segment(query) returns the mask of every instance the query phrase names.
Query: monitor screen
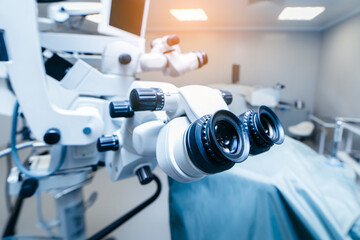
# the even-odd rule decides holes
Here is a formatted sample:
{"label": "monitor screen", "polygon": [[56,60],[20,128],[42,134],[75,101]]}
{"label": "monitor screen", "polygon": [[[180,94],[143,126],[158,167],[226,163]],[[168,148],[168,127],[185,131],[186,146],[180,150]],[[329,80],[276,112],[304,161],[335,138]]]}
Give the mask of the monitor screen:
{"label": "monitor screen", "polygon": [[141,36],[141,32],[143,20],[144,8],[145,4],[145,0],[111,0],[111,8],[110,12],[109,25],[116,28],[129,32],[136,35]]}

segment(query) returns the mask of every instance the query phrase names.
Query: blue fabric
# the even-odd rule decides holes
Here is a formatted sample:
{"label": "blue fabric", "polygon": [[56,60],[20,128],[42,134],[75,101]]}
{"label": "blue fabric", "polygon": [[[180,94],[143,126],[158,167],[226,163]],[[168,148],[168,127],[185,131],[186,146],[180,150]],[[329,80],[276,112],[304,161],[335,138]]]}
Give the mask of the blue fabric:
{"label": "blue fabric", "polygon": [[170,192],[169,197],[171,234],[173,240],[202,239],[210,240],[231,239],[359,239],[360,230],[360,206],[354,172],[346,167],[336,167],[326,164],[326,159],[298,141],[287,137],[283,145],[273,147],[268,153],[252,157],[243,163],[237,165],[229,171],[207,177],[199,181],[185,184],[169,179]]}

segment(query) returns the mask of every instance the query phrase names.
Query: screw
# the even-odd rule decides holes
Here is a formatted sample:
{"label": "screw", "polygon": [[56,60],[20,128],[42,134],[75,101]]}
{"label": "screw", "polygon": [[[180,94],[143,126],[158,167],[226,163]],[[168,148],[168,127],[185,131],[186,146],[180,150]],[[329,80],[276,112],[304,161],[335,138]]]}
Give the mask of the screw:
{"label": "screw", "polygon": [[91,128],[90,127],[86,127],[83,129],[83,133],[86,135],[89,135],[91,132]]}

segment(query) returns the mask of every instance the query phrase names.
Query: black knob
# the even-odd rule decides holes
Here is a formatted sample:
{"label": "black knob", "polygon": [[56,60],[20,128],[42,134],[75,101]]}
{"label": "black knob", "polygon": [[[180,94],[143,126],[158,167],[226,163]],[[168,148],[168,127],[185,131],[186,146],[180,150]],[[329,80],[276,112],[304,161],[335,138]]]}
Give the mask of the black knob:
{"label": "black knob", "polygon": [[180,40],[178,36],[174,34],[175,35],[170,35],[167,39],[166,41],[168,45],[168,46],[172,46],[180,43]]}
{"label": "black knob", "polygon": [[141,184],[144,185],[150,183],[154,178],[154,177],[151,171],[149,166],[145,166],[140,168],[136,171],[136,173]]}
{"label": "black knob", "polygon": [[131,91],[130,96],[130,102],[131,108],[135,111],[145,111],[149,110],[151,111],[162,110],[164,106],[164,94],[162,90],[158,88],[136,88]]}
{"label": "black knob", "polygon": [[233,99],[232,93],[228,91],[224,90],[220,90],[222,94],[222,97],[228,106],[229,105],[232,103]]}
{"label": "black knob", "polygon": [[109,112],[111,117],[114,118],[123,117],[130,118],[128,117],[133,117],[134,113],[129,103],[130,102],[126,100],[124,101],[114,101],[109,104]]}
{"label": "black knob", "polygon": [[119,56],[119,60],[120,64],[126,65],[130,63],[132,59],[131,60],[131,55],[127,54],[122,54]]}
{"label": "black knob", "polygon": [[119,140],[117,135],[113,135],[111,136],[103,136],[98,139],[97,144],[97,148],[99,152],[103,152],[113,150],[111,151],[115,151],[119,149]]}
{"label": "black knob", "polygon": [[25,198],[31,197],[36,191],[38,187],[39,184],[37,179],[33,178],[29,178],[25,180],[24,181],[21,186],[20,193],[19,192],[20,197]]}
{"label": "black knob", "polygon": [[43,138],[44,142],[48,144],[55,144],[59,142],[61,137],[60,131],[56,128],[50,128],[45,134]]}

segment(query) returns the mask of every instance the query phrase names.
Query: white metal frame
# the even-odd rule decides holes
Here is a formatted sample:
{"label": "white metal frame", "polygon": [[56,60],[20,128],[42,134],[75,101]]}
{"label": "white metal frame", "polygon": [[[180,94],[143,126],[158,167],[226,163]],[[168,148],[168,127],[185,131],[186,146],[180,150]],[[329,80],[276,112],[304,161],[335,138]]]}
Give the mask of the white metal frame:
{"label": "white metal frame", "polygon": [[[336,123],[328,123],[313,115],[311,115],[310,118],[321,127],[321,133],[319,143],[319,148],[318,152],[322,154],[324,153],[325,141],[326,136],[328,127],[334,129],[333,145],[332,147],[331,154],[329,157],[329,162],[336,165],[336,162],[341,165],[340,160],[345,163],[347,163],[360,177],[360,165],[355,159],[350,156],[353,146],[353,140],[354,134],[360,136],[360,118],[336,117],[335,119]],[[343,135],[346,130],[346,135],[344,149],[340,151],[341,143],[343,140]]]}
{"label": "white metal frame", "polygon": [[310,119],[320,126],[321,130],[319,142],[318,153],[323,155],[324,153],[326,137],[327,133],[327,129],[330,128],[335,128],[336,124],[334,123],[329,123],[324,121],[317,117],[313,115],[310,115]]}
{"label": "white metal frame", "polygon": [[[337,142],[340,144],[342,140],[343,136],[343,130],[347,130],[346,138],[345,143],[345,152],[349,153],[352,149],[353,139],[354,134],[360,135],[360,128],[356,125],[360,124],[360,118],[338,117],[334,117],[334,123],[327,122],[313,115],[310,115],[310,119],[320,126],[321,128],[320,138],[319,142],[318,153],[324,154],[325,142],[327,133],[327,129],[334,129],[334,136],[333,143]],[[339,146],[333,147],[332,152],[333,157],[336,157],[336,150]]]}
{"label": "white metal frame", "polygon": [[[356,173],[356,174],[360,176],[360,166],[356,159],[352,158],[350,154],[352,150],[353,136],[355,134],[359,136],[360,136],[360,119],[353,119],[355,118],[350,119],[338,118],[337,121],[336,126],[334,134],[334,139],[332,155],[333,158],[337,158],[351,166]],[[347,136],[345,145],[345,149],[343,151],[339,151],[339,146],[343,136],[344,130],[347,131]],[[350,123],[345,121],[348,120],[350,121]]]}

